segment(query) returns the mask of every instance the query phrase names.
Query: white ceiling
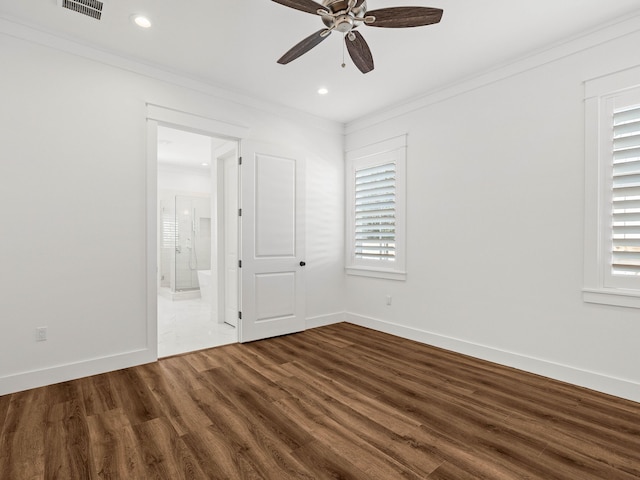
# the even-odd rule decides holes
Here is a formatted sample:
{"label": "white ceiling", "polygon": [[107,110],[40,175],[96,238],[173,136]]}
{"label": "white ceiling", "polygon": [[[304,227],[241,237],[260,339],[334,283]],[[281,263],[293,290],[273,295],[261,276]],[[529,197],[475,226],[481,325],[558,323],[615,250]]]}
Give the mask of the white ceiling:
{"label": "white ceiling", "polygon": [[157,149],[157,160],[160,165],[183,169],[187,169],[205,174],[209,174],[212,154],[216,149],[222,147],[228,140],[211,137],[172,128],[162,126],[158,126],[157,135],[158,142]]}
{"label": "white ceiling", "polygon": [[[538,0],[534,2],[507,0],[368,0],[368,9],[402,5],[428,6],[444,9],[442,23],[424,27],[398,29],[359,27],[374,54],[375,71],[362,75],[346,56],[346,68],[342,69],[343,35],[335,33],[311,51],[286,66],[275,61],[297,42],[323,27],[319,17],[286,7],[269,0],[107,0],[102,20],[98,21],[58,7],[55,0],[0,0],[0,16],[64,37],[237,92],[341,122],[347,122],[393,104],[446,86],[627,16],[640,14],[640,0]],[[152,21],[154,26],[146,31],[136,27],[130,20],[131,13],[145,13]],[[316,92],[321,85],[329,89],[329,95],[320,96]]]}
{"label": "white ceiling", "polygon": [[195,134],[180,130],[159,126],[157,131],[158,139],[157,154],[158,164],[198,170],[209,173],[209,164],[211,160],[211,138],[206,136]]}

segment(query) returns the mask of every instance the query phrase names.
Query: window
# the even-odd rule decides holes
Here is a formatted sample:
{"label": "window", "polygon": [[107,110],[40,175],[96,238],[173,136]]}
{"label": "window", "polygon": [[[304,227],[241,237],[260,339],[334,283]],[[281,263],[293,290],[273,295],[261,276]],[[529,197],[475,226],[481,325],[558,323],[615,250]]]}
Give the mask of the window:
{"label": "window", "polygon": [[347,257],[346,261],[347,273],[351,274],[401,280],[406,279],[404,238],[405,220],[405,200],[406,136],[397,137],[347,153]]}
{"label": "window", "polygon": [[612,278],[610,284],[634,288],[639,286],[637,280],[640,275],[640,90],[635,98],[630,99],[633,105],[613,109],[612,122],[612,161],[611,210],[612,214],[611,243],[611,249],[612,253],[610,274]]}
{"label": "window", "polygon": [[586,182],[585,278],[584,299],[588,302],[600,303],[640,308],[640,85],[637,80],[640,71],[635,73],[635,84],[628,71],[595,80],[586,84]]}
{"label": "window", "polygon": [[162,236],[161,234],[162,242],[161,248],[176,248],[177,230],[178,226],[175,217],[175,213],[170,211],[164,207],[162,207],[162,220],[161,224]]}
{"label": "window", "polygon": [[395,222],[396,214],[395,210],[396,164],[392,162],[386,164],[355,168],[355,202],[354,213],[355,217],[353,237],[355,258],[359,260],[364,259],[379,261],[385,260],[389,262],[395,262],[396,242]]}

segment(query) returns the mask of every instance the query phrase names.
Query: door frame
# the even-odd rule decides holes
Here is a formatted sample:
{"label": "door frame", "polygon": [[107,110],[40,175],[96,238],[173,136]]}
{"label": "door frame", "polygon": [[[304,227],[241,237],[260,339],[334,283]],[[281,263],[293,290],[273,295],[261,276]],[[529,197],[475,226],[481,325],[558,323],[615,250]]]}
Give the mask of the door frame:
{"label": "door frame", "polygon": [[[157,126],[164,126],[203,135],[225,139],[239,143],[243,139],[248,138],[249,128],[187,112],[154,104],[146,103],[146,110],[147,150],[146,155],[146,282],[145,288],[146,296],[147,349],[154,359],[158,359],[158,329],[157,306],[158,285],[157,212],[158,191],[157,184]],[[211,225],[217,231],[211,235],[217,238],[218,225],[217,221]],[[219,164],[215,162],[215,169]]]}
{"label": "door frame", "polygon": [[[226,240],[226,231],[231,226],[226,223],[227,202],[230,196],[235,195],[235,206],[239,206],[240,194],[240,171],[238,167],[239,151],[239,142],[229,142],[214,152],[212,161],[216,166],[216,173],[214,181],[216,186],[217,200],[213,206],[216,213],[217,237],[216,268],[215,283],[218,296],[217,309],[217,323],[229,323],[237,328],[237,313],[240,307],[239,302],[239,275],[237,261],[235,266],[236,272],[236,304],[234,310],[236,316],[233,323],[227,321],[227,292],[230,287],[227,283],[226,276],[229,265],[228,257],[229,247]],[[229,160],[234,161],[236,165],[236,184],[232,191],[228,190],[225,184],[225,163]],[[236,255],[239,259],[240,239],[240,226],[239,215],[235,213],[231,227],[235,228],[237,241],[235,247]]]}

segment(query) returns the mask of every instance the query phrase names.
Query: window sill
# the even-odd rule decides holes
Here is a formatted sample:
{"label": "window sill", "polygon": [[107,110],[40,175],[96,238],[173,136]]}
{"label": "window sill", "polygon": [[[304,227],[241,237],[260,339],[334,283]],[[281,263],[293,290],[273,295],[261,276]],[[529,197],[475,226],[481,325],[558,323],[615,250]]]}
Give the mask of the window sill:
{"label": "window sill", "polygon": [[384,279],[402,281],[406,281],[406,272],[385,270],[381,269],[368,268],[358,267],[347,267],[346,272],[348,275],[361,276]]}
{"label": "window sill", "polygon": [[619,306],[633,308],[640,308],[640,291],[635,290],[613,289],[608,289],[602,288],[598,289],[590,288],[583,288],[583,300],[588,303],[592,303]]}

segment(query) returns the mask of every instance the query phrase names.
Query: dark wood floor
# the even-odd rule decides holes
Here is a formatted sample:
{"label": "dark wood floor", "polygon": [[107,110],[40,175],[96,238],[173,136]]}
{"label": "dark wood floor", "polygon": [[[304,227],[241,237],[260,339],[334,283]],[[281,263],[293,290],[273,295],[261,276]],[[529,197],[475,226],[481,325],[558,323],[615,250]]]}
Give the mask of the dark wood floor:
{"label": "dark wood floor", "polygon": [[151,364],[0,397],[0,476],[1,480],[42,479],[363,479],[495,480],[504,479],[640,479],[640,404],[616,398],[344,323],[292,335],[243,345],[231,345],[166,359]]}

